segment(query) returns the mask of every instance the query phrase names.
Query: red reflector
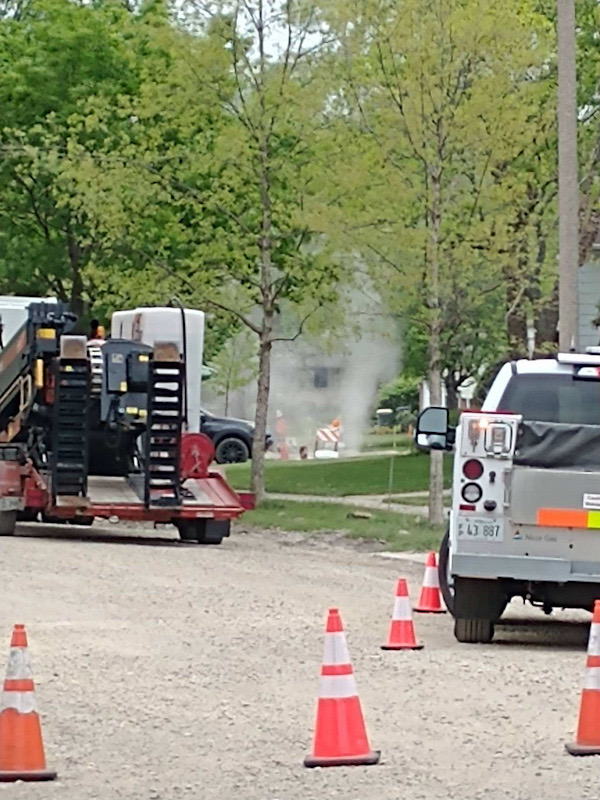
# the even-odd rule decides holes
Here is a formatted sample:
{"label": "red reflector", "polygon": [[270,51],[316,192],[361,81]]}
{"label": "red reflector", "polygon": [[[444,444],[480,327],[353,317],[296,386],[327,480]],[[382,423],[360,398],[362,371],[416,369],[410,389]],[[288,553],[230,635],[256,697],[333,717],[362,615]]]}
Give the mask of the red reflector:
{"label": "red reflector", "polygon": [[479,479],[482,475],[484,471],[483,464],[479,461],[475,459],[470,459],[464,463],[463,468],[463,474],[470,480],[475,480]]}
{"label": "red reflector", "polygon": [[473,505],[472,505],[460,504],[458,508],[462,511],[475,511],[477,506]]}

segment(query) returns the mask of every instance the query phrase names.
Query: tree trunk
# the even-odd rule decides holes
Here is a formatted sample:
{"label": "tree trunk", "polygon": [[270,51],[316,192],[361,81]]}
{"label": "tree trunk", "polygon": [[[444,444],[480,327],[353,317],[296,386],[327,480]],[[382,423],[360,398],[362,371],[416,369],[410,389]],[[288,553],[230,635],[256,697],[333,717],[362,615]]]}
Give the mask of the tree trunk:
{"label": "tree trunk", "polygon": [[[261,205],[262,214],[260,243],[261,271],[262,323],[260,331],[259,358],[259,368],[251,476],[251,489],[258,504],[263,499],[265,492],[265,481],[264,464],[266,427],[270,387],[270,377],[274,304],[272,278],[272,210],[271,206],[268,138],[265,138],[260,147]],[[265,102],[264,93],[261,97],[261,102]]]}
{"label": "tree trunk", "polygon": [[[439,172],[431,175],[431,201],[429,215],[430,250],[429,255],[429,285],[430,331],[428,377],[431,405],[440,406],[442,401],[441,350],[441,341],[442,323],[440,303],[440,255],[439,251],[441,216],[441,178]],[[429,520],[432,524],[443,524],[443,453],[439,451],[430,451]]]}
{"label": "tree trunk", "polygon": [[265,490],[265,474],[264,470],[265,450],[265,445],[270,384],[271,354],[272,347],[271,336],[271,319],[266,319],[261,332],[259,350],[259,367],[255,421],[255,428],[253,444],[251,472],[251,489],[258,503],[264,498]]}
{"label": "tree trunk", "polygon": [[79,318],[83,315],[85,308],[85,304],[83,296],[84,287],[81,271],[81,248],[69,229],[67,232],[67,244],[68,252],[71,268],[71,285],[70,308],[73,313]]}

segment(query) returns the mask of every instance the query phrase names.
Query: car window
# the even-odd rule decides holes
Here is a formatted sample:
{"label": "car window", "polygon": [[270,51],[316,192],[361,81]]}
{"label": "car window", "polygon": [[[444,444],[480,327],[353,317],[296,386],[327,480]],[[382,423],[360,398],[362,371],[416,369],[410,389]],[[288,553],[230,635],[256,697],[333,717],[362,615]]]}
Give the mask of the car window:
{"label": "car window", "polygon": [[511,378],[499,404],[499,410],[521,414],[526,421],[542,421],[575,424],[600,425],[600,381],[574,380],[569,374],[555,375],[516,375]]}

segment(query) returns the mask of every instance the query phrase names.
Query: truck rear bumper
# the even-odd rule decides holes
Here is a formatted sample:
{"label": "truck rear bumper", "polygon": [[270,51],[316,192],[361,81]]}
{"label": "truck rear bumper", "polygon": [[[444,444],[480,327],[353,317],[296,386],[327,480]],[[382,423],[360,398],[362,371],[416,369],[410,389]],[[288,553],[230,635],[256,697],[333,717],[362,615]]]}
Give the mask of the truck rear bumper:
{"label": "truck rear bumper", "polygon": [[489,579],[505,578],[524,581],[561,583],[574,582],[600,583],[600,562],[584,562],[570,561],[565,559],[483,554],[457,554],[451,555],[451,575],[459,577]]}

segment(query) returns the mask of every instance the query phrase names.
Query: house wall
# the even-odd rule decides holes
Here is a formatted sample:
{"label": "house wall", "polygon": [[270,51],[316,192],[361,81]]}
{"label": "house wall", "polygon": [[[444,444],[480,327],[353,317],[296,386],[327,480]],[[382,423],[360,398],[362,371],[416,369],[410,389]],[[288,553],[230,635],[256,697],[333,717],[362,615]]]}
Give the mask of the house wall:
{"label": "house wall", "polygon": [[578,269],[578,302],[579,306],[578,333],[579,340],[578,346],[581,351],[590,346],[599,346],[599,332],[591,323],[599,314],[598,307],[600,303],[600,261],[597,257]]}

